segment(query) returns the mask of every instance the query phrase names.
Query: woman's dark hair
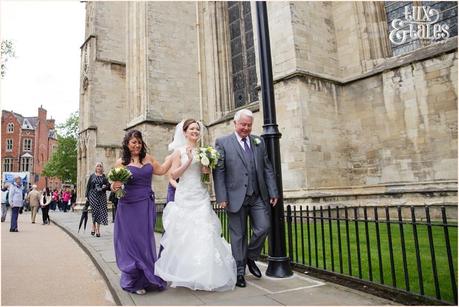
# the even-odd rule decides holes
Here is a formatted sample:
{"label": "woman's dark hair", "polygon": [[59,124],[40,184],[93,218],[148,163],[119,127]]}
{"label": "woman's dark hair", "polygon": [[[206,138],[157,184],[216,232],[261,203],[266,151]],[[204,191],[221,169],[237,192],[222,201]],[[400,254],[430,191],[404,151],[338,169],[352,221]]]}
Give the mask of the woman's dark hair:
{"label": "woman's dark hair", "polygon": [[47,191],[44,192],[44,196],[45,195],[49,196],[50,194],[50,190],[47,186],[45,189]]}
{"label": "woman's dark hair", "polygon": [[186,131],[191,124],[196,123],[198,124],[200,130],[200,127],[197,121],[193,119],[188,119],[184,121],[183,127],[183,131],[186,132]]}
{"label": "woman's dark hair", "polygon": [[134,130],[130,130],[126,133],[122,143],[122,164],[124,165],[128,165],[131,161],[131,155],[130,151],[128,147],[129,142],[132,138],[136,138],[141,141],[142,146],[139,157],[140,163],[142,163],[142,161],[146,156],[147,151],[147,147],[144,141],[143,140],[141,132],[137,130],[133,129]]}

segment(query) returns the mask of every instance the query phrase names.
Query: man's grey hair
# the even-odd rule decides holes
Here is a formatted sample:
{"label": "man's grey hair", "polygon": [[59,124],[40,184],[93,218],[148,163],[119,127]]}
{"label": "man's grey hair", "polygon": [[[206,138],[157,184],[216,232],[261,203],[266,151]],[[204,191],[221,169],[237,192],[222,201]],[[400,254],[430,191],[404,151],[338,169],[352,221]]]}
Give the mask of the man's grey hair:
{"label": "man's grey hair", "polygon": [[14,180],[19,179],[17,178],[21,179],[22,178],[18,175],[16,175],[15,177],[14,175]]}
{"label": "man's grey hair", "polygon": [[33,190],[37,189],[37,185],[33,184],[35,185],[32,185],[32,189],[35,189]]}
{"label": "man's grey hair", "polygon": [[237,111],[234,116],[234,121],[239,121],[239,119],[240,119],[242,115],[247,116],[253,118],[253,114],[250,110],[246,109],[242,109],[238,111]]}

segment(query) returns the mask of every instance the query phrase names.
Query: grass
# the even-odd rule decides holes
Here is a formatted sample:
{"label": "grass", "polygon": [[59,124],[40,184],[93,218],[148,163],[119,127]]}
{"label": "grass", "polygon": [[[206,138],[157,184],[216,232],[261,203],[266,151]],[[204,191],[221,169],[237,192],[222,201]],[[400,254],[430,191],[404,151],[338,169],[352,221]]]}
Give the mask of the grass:
{"label": "grass", "polygon": [[[374,222],[368,222],[368,243],[366,235],[365,222],[361,221],[356,222],[351,219],[348,224],[348,231],[344,221],[340,221],[339,228],[337,221],[324,221],[322,230],[322,224],[317,219],[315,232],[312,220],[310,218],[309,231],[307,224],[298,219],[296,224],[291,225],[292,241],[288,242],[288,224],[285,225],[285,232],[288,255],[295,263],[327,270],[394,287],[414,293],[432,297],[437,297],[434,280],[433,265],[427,225],[416,225],[422,279],[421,283],[419,278],[413,225],[403,224],[403,230],[407,279],[405,277],[401,230],[399,224],[390,224],[391,245],[389,241],[389,228],[386,223],[379,222],[380,254],[377,245],[377,229]],[[439,288],[439,299],[449,302],[454,302],[453,292],[458,289],[452,289],[451,280],[444,229],[442,226],[432,226],[432,234],[434,255],[436,264]],[[454,278],[457,286],[458,260],[457,225],[448,227],[448,231],[454,269]],[[228,239],[227,221],[226,214],[218,213],[222,226],[224,237]],[[159,213],[156,225],[156,231],[162,231],[161,215]],[[341,240],[341,256],[339,252],[339,236]],[[391,267],[391,254],[392,250],[393,266],[393,273]],[[358,248],[360,252],[360,268],[359,270]],[[266,240],[264,251],[268,250]],[[379,254],[381,258],[381,266],[379,259]]]}
{"label": "grass", "polygon": [[[316,225],[317,240],[314,239],[314,228],[311,224],[308,232],[307,225],[303,223],[303,236],[301,236],[301,224],[292,227],[292,248],[289,254],[293,262],[340,273],[358,278],[396,287],[414,293],[421,294],[421,287],[423,287],[423,295],[436,297],[432,260],[427,225],[417,225],[417,230],[422,283],[419,277],[413,228],[411,225],[404,225],[403,229],[407,278],[405,278],[401,231],[399,225],[391,224],[390,229],[392,241],[389,245],[388,227],[384,223],[379,226],[381,264],[380,266],[377,242],[376,227],[374,223],[368,223],[368,242],[367,242],[364,222],[358,222],[358,232],[354,222],[349,222],[347,235],[345,223],[340,222],[341,248],[341,264],[339,251],[338,228],[338,223],[334,220],[331,224],[332,241],[330,238],[330,226],[329,222],[324,222],[323,232],[319,221]],[[433,245],[441,300],[454,302],[453,291],[458,291],[452,288],[444,231],[442,227],[437,226],[432,228]],[[448,228],[454,269],[454,276],[457,286],[457,227]],[[391,249],[393,261],[393,273],[391,267]],[[360,249],[360,268],[358,257],[358,249]],[[310,246],[308,242],[308,233],[310,237]],[[347,244],[349,240],[349,251]],[[359,237],[357,242],[357,232]],[[332,259],[334,267],[332,269]],[[369,247],[368,253],[367,243]]]}

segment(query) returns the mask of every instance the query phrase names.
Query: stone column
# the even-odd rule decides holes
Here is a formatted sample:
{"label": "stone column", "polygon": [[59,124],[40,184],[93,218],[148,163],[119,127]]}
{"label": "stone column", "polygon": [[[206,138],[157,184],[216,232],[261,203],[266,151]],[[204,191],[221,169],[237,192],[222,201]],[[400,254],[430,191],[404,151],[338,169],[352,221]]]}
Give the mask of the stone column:
{"label": "stone column", "polygon": [[127,66],[126,70],[127,80],[126,84],[128,113],[130,122],[141,117],[145,114],[146,106],[148,103],[148,89],[147,74],[148,70],[147,59],[147,18],[146,14],[147,2],[127,2],[127,58],[126,62]]}

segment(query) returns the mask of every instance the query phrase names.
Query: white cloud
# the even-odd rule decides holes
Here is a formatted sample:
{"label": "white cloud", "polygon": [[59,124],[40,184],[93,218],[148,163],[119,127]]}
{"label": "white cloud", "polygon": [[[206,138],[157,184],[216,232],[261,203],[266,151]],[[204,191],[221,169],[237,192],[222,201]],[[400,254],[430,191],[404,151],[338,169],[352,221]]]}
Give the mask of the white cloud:
{"label": "white cloud", "polygon": [[1,97],[2,109],[12,110],[25,116],[36,116],[38,107],[43,106],[48,112],[48,118],[52,117],[59,123],[63,122],[71,112],[78,111],[79,101],[80,47],[84,41],[85,21],[85,4],[78,1],[16,1],[2,0],[0,4],[1,20],[1,38],[14,40],[16,57],[8,61],[7,75],[1,82]]}

